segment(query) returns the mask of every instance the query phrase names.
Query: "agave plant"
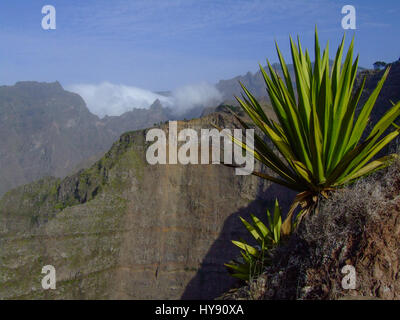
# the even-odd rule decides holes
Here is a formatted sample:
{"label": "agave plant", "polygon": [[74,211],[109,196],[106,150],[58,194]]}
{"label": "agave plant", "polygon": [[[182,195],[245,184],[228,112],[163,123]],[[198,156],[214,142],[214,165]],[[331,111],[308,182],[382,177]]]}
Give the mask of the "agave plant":
{"label": "agave plant", "polygon": [[[268,227],[262,221],[252,214],[251,215],[251,222],[248,222],[240,216],[240,219],[245,227],[257,242],[258,246],[252,246],[248,244],[244,240],[238,241],[233,241],[231,242],[241,249],[241,257],[238,259],[225,264],[232,272],[232,276],[243,280],[248,281],[259,276],[264,270],[265,266],[271,262],[272,254],[272,249],[281,244],[282,239],[281,236],[282,214],[277,199],[275,203],[273,215],[267,210]],[[297,224],[294,221],[294,226]]]}
{"label": "agave plant", "polygon": [[[295,86],[277,43],[276,48],[283,76],[283,80],[267,60],[269,74],[260,66],[277,122],[268,117],[254,96],[241,83],[244,93],[241,98],[235,97],[241,106],[261,132],[266,135],[276,148],[278,155],[260,136],[255,134],[254,149],[239,141],[234,141],[252,153],[256,159],[276,173],[277,177],[260,172],[252,172],[258,176],[264,178],[299,192],[294,201],[285,221],[282,225],[282,232],[286,234],[290,233],[292,215],[300,203],[302,207],[302,216],[311,211],[320,194],[327,197],[329,192],[352,182],[357,179],[387,166],[396,155],[392,154],[373,161],[375,155],[399,134],[399,129],[394,130],[386,135],[381,137],[400,114],[400,103],[394,104],[382,117],[367,135],[364,132],[369,122],[369,117],[389,71],[388,67],[378,84],[356,116],[356,109],[365,85],[365,77],[359,88],[353,94],[353,88],[358,68],[358,55],[353,63],[353,49],[354,39],[352,40],[343,63],[345,36],[339,46],[331,69],[329,59],[329,43],[321,55],[317,30],[315,30],[315,63],[311,63],[309,52],[303,51],[299,38],[297,46],[290,36],[290,44],[295,76]],[[241,120],[243,126],[247,128],[246,124]]]}

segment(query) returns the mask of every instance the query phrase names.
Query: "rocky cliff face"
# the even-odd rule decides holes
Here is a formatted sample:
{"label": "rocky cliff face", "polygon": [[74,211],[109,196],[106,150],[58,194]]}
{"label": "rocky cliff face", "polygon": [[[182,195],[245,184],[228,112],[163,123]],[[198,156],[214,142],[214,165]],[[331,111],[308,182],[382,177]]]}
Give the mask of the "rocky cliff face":
{"label": "rocky cliff face", "polygon": [[112,143],[109,137],[101,132],[96,124],[98,118],[90,113],[87,109],[84,102],[78,95],[64,91],[59,83],[46,84],[34,82],[20,82],[13,86],[0,86],[0,195],[13,187],[29,182],[47,175],[61,176],[67,174],[75,165],[84,160],[103,151],[102,146],[107,143]]}
{"label": "rocky cliff face", "polygon": [[[18,188],[7,193],[0,203],[0,298],[86,298],[158,299],[163,298],[214,298],[233,285],[233,281],[222,264],[237,255],[237,251],[229,240],[247,236],[238,218],[239,214],[245,217],[251,212],[260,215],[278,194],[275,189],[253,176],[236,176],[233,170],[219,165],[149,165],[145,159],[145,130],[123,134],[108,153],[91,167],[65,179],[46,179]],[[231,127],[236,125],[228,114],[216,113],[197,120],[179,122],[179,127],[206,128],[215,123],[223,127]],[[51,264],[57,270],[57,290],[43,290],[41,286],[41,267]],[[282,203],[286,195],[285,191],[280,197]]]}

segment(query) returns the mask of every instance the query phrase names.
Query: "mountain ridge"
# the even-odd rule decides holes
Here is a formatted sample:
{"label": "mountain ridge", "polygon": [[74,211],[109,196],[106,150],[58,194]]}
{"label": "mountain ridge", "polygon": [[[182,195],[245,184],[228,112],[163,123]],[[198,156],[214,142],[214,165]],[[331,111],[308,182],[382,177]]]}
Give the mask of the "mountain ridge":
{"label": "mountain ridge", "polygon": [[99,158],[123,132],[151,127],[155,124],[171,120],[196,117],[200,115],[201,109],[193,109],[179,115],[174,114],[171,109],[163,107],[157,99],[148,109],[135,108],[119,116],[108,116],[101,118],[90,112],[82,98],[78,94],[65,90],[58,81],[50,83],[31,81],[21,81],[12,86],[0,86],[0,134],[3,138],[0,142],[0,195],[16,186],[47,176],[62,177],[91,163]]}

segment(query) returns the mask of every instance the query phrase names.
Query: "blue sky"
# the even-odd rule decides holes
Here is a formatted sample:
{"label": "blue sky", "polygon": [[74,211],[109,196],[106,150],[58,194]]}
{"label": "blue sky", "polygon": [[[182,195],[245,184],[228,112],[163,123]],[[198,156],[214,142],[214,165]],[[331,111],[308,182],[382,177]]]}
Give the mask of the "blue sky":
{"label": "blue sky", "polygon": [[[273,45],[275,38],[289,59],[288,35],[300,35],[304,47],[312,48],[314,25],[318,25],[321,41],[330,40],[332,55],[344,31],[341,27],[341,7],[347,4],[354,5],[357,11],[357,30],[348,33],[356,36],[356,52],[360,53],[360,65],[370,67],[375,60],[393,61],[400,57],[400,2],[396,0],[377,1],[373,0],[344,1],[338,0],[226,0],[222,1],[214,0],[124,0],[90,0],[86,1],[66,0],[1,0],[0,5],[0,59],[1,63],[0,84],[12,84],[18,80],[59,81],[66,86],[78,83],[99,83],[105,81],[154,90],[169,90],[187,84],[205,81],[212,83],[257,69],[257,64],[268,58],[273,62],[277,60]],[[41,7],[47,4],[53,5],[57,12],[57,30],[44,31],[41,27]]]}

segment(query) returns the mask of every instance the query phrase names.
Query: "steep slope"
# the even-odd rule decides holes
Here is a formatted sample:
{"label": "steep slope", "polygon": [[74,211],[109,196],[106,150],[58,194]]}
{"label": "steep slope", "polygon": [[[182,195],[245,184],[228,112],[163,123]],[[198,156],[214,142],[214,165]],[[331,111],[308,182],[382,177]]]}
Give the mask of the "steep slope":
{"label": "steep slope", "polygon": [[189,117],[193,112],[176,116],[168,109],[162,107],[158,100],[148,109],[133,109],[120,116],[99,118],[88,110],[82,98],[78,95],[64,90],[59,83],[18,82],[13,86],[0,86],[0,196],[12,188],[46,176],[62,177],[97,160],[123,132],[151,127],[154,123],[164,122],[170,119]]}
{"label": "steep slope", "polygon": [[78,95],[64,91],[59,83],[18,82],[15,86],[0,86],[0,195],[9,189],[18,185],[35,180],[46,175],[62,176],[66,174],[81,161],[104,151],[104,145],[112,144],[112,138],[100,130],[97,123],[99,119],[88,111],[83,100]]}
{"label": "steep slope", "polygon": [[[104,129],[109,135],[113,137],[113,142],[123,133],[129,131],[142,129],[150,127],[158,123],[167,121],[173,118],[170,110],[163,107],[158,99],[147,109],[140,109],[136,108],[123,114],[119,116],[107,116],[101,119],[100,122]],[[105,150],[107,150],[110,146],[109,144]]]}
{"label": "steep slope", "polygon": [[[251,286],[232,291],[224,295],[224,299],[392,299],[400,299],[399,267],[400,263],[400,163],[397,162],[385,171],[365,179],[350,187],[336,193],[332,198],[321,205],[319,213],[307,217],[287,245],[282,247],[277,253],[272,266],[267,268],[265,273]],[[341,271],[346,264],[355,268],[355,289],[343,286],[349,271]]]}
{"label": "steep slope", "polygon": [[[245,217],[251,212],[260,215],[264,213],[266,205],[273,201],[272,197],[279,196],[283,203],[287,192],[281,193],[253,176],[235,176],[233,170],[219,165],[160,165],[150,166],[145,159],[146,142],[145,131],[127,132],[117,141],[106,155],[91,167],[65,179],[46,179],[18,188],[7,193],[0,203],[0,298],[120,298],[124,299],[171,298],[214,298],[232,285],[233,281],[222,265],[238,253],[229,240],[246,235],[238,218],[239,214]],[[200,119],[179,122],[179,128],[188,127],[196,129],[211,127],[211,122],[223,127],[236,127],[232,117],[224,113],[216,113]],[[49,263],[57,269],[57,290],[46,290],[41,289],[41,268]]]}
{"label": "steep slope", "polygon": [[232,101],[234,96],[240,96],[242,91],[239,82],[243,83],[250,92],[256,97],[264,97],[267,93],[265,87],[265,83],[262,76],[261,71],[256,71],[258,72],[254,73],[249,72],[245,75],[237,76],[231,79],[224,80],[220,80],[216,85],[217,89],[223,94],[223,98],[229,102]]}

